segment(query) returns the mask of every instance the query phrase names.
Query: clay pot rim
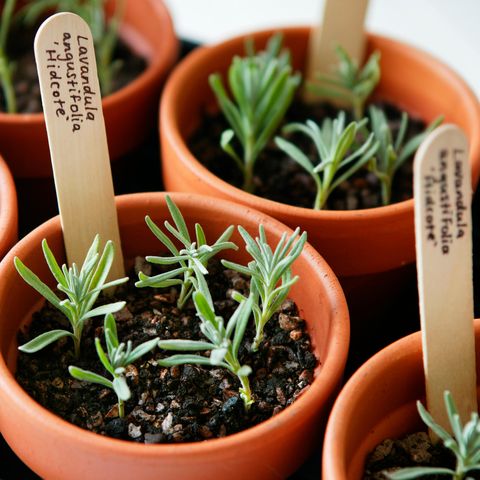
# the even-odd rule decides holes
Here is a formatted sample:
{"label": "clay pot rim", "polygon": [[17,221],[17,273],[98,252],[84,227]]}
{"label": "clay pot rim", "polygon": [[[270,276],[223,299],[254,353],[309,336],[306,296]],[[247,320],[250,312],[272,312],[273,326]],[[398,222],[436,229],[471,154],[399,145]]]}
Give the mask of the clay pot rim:
{"label": "clay pot rim", "polygon": [[[102,436],[76,426],[57,416],[36,402],[22,389],[6,366],[4,358],[0,354],[0,389],[11,401],[20,402],[24,410],[55,432],[61,433],[63,439],[71,439],[78,444],[94,444],[100,450],[107,449],[118,454],[131,454],[145,458],[168,458],[172,456],[200,456],[209,451],[230,451],[232,456],[237,454],[236,446],[247,444],[256,437],[268,435],[282,429],[283,424],[292,422],[297,413],[315,406],[317,397],[328,398],[328,391],[333,391],[342,375],[348,352],[349,334],[349,315],[344,295],[339,283],[333,272],[324,260],[308,242],[301,256],[306,256],[308,263],[314,265],[321,276],[329,279],[328,297],[335,312],[335,320],[330,327],[329,336],[334,341],[328,349],[327,355],[322,361],[321,372],[317,373],[309,389],[292,404],[273,417],[255,426],[223,438],[211,439],[201,442],[155,445],[141,444]],[[0,263],[0,272],[13,263],[13,258],[29,244],[40,245],[41,240],[52,230],[60,230],[60,220],[58,215],[39,226],[15,245]],[[228,211],[244,208],[233,202],[196,194],[172,193],[170,195],[182,209],[183,202],[217,208],[219,204]],[[156,192],[116,196],[117,210],[135,209],[139,205],[144,205],[146,200],[153,204],[164,199],[167,193]],[[249,210],[247,215],[263,219],[275,229],[290,232],[293,231],[276,220],[261,212]]]}
{"label": "clay pot rim", "polygon": [[17,204],[17,196],[13,177],[4,159],[0,155],[0,258],[6,253],[14,240],[16,240],[18,219]]}
{"label": "clay pot rim", "polygon": [[367,360],[350,378],[344,386],[335,401],[329,417],[325,433],[322,456],[322,467],[324,472],[334,472],[335,459],[342,458],[342,447],[345,443],[348,435],[348,425],[344,415],[345,409],[351,409],[352,405],[357,403],[358,399],[368,387],[365,383],[371,383],[370,378],[378,377],[380,373],[388,370],[393,371],[393,367],[404,357],[408,357],[412,355],[422,356],[421,332],[417,331],[392,343],[378,352]]}
{"label": "clay pot rim", "polygon": [[[169,69],[173,63],[178,53],[178,43],[173,26],[173,22],[163,1],[159,1],[154,4],[158,13],[159,21],[162,25],[162,33],[157,44],[151,50],[151,56],[145,59],[147,63],[145,70],[128,84],[116,91],[102,98],[102,103],[103,111],[113,108],[124,102],[126,98],[136,95],[138,91],[144,90],[150,84],[157,81],[158,76]],[[17,113],[11,114],[0,111],[0,126],[3,122],[17,125],[21,125],[26,123],[31,124],[40,125],[44,123],[44,116],[43,112],[30,113]],[[132,30],[135,36],[139,36],[144,38],[140,30],[129,28],[128,24],[124,25],[120,25],[120,38],[124,37],[124,42],[128,45]]]}
{"label": "clay pot rim", "polygon": [[[236,36],[226,41],[200,48],[193,52],[178,64],[166,83],[160,104],[159,115],[162,134],[169,138],[169,143],[176,154],[178,161],[193,169],[201,180],[208,185],[213,184],[220,193],[229,197],[235,196],[242,203],[263,211],[268,211],[271,216],[284,215],[330,221],[347,222],[352,220],[369,222],[380,218],[401,216],[413,211],[413,198],[390,205],[358,210],[316,210],[289,205],[263,198],[246,192],[221,179],[212,173],[198,161],[188,148],[180,130],[176,112],[177,99],[184,94],[182,87],[189,75],[189,70],[199,68],[205,59],[216,55],[219,48],[228,47],[250,36],[269,36],[279,31],[295,34],[299,34],[311,28],[311,26],[299,26],[260,30]],[[381,43],[398,50],[407,50],[410,56],[420,61],[430,69],[435,69],[469,99],[469,105],[476,120],[470,146],[470,159],[480,158],[480,105],[472,90],[454,70],[430,54],[408,44],[380,35],[367,32],[368,43]]]}

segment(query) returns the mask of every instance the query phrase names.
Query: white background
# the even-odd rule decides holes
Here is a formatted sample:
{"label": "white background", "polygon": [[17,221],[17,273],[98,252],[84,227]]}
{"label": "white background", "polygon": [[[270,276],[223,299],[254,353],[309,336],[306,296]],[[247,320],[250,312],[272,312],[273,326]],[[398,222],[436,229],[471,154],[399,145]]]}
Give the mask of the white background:
{"label": "white background", "polygon": [[[367,14],[367,29],[405,41],[435,55],[460,73],[480,99],[480,0],[371,0]],[[323,0],[164,0],[170,9],[179,37],[205,43],[217,42],[234,35],[268,27],[294,25],[313,24],[319,20]]]}

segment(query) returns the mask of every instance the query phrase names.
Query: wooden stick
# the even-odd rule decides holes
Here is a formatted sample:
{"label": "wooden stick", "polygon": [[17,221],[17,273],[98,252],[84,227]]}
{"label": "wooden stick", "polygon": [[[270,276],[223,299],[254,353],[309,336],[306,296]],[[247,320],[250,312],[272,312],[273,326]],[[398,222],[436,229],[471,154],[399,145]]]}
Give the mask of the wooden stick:
{"label": "wooden stick", "polygon": [[[320,23],[311,30],[306,62],[305,77],[306,81],[314,81],[317,73],[332,73],[339,62],[335,52],[336,46],[340,45],[347,51],[351,58],[361,64],[364,58],[366,43],[364,23],[366,12],[368,5],[368,0],[325,0],[321,17]],[[306,101],[311,101],[314,97],[304,89],[304,96]]]}
{"label": "wooden stick", "polygon": [[110,239],[114,242],[116,254],[110,273],[111,279],[125,276],[108,150],[92,36],[89,27],[79,16],[69,13],[59,13],[46,20],[38,30],[35,40],[35,53],[52,162],[59,208],[68,263],[81,264],[97,232],[103,243]]}
{"label": "wooden stick", "polygon": [[443,397],[444,390],[450,390],[464,422],[468,420],[472,411],[477,411],[474,331],[473,324],[472,244],[471,223],[471,177],[468,156],[468,143],[463,131],[453,125],[443,125],[430,134],[420,147],[415,157],[414,174],[415,222],[418,279],[424,363],[428,411],[445,429],[450,430]]}

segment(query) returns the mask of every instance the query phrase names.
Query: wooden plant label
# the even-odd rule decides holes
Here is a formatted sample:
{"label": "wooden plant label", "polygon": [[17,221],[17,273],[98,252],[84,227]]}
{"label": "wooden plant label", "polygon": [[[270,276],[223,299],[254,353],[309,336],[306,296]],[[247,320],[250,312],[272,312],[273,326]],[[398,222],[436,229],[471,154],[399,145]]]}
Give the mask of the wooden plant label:
{"label": "wooden plant label", "polygon": [[433,131],[421,145],[415,157],[414,175],[415,223],[418,278],[424,363],[428,410],[443,427],[450,430],[443,399],[443,390],[450,390],[457,405],[463,421],[469,420],[471,411],[477,411],[474,331],[473,324],[472,238],[471,231],[471,198],[472,192],[467,140],[462,130],[453,125],[444,125]]}
{"label": "wooden plant label", "polygon": [[[354,60],[361,64],[364,57],[366,41],[364,22],[369,0],[325,0],[320,22],[317,26],[312,28],[307,54],[305,76],[307,81],[314,81],[317,73],[332,73],[339,62],[335,50],[338,45],[342,46]],[[305,90],[304,95],[306,100],[313,100],[314,97]]]}
{"label": "wooden plant label", "polygon": [[35,39],[35,54],[49,142],[56,189],[68,262],[81,263],[96,234],[100,235],[102,242],[112,240],[115,245],[115,259],[109,277],[116,278],[124,276],[124,270],[108,150],[92,36],[89,27],[79,16],[69,13],[59,13],[46,20],[39,29]]}

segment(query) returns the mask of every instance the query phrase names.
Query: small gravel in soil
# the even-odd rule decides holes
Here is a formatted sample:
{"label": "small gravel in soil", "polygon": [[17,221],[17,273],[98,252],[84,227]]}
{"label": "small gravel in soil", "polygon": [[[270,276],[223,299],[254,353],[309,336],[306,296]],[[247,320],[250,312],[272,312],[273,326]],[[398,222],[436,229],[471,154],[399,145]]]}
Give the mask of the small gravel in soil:
{"label": "small gravel in soil", "polygon": [[[380,443],[368,457],[366,464],[363,480],[386,480],[386,476],[381,472],[386,470],[392,472],[400,468],[425,466],[434,467],[455,468],[455,459],[451,451],[447,450],[442,444],[437,444],[433,445],[427,433],[425,432],[417,432],[398,440],[387,439]],[[429,476],[418,477],[427,480],[443,480],[449,477],[441,476]],[[475,479],[480,478],[479,474],[470,476]]]}
{"label": "small gravel in soil", "polygon": [[[247,414],[239,395],[239,383],[235,376],[220,368],[192,365],[161,367],[157,360],[168,355],[158,349],[144,357],[128,368],[126,375],[133,396],[125,405],[126,417],[120,420],[117,415],[116,398],[113,392],[100,386],[77,381],[69,376],[67,367],[72,364],[104,375],[95,352],[94,343],[95,335],[103,339],[103,319],[95,319],[86,325],[82,342],[82,354],[79,360],[73,359],[71,341],[63,339],[33,355],[19,354],[16,377],[23,388],[37,401],[70,422],[103,435],[146,443],[157,443],[197,441],[224,436],[247,428],[273,416],[295,401],[311,384],[317,360],[312,352],[309,336],[294,301],[286,300],[267,325],[265,331],[265,340],[256,354],[249,350],[255,332],[251,321],[239,352],[240,362],[250,365],[253,371],[250,380],[255,402]],[[116,317],[120,341],[132,340],[134,346],[153,337],[195,339],[202,339],[192,302],[181,312],[176,307],[177,290],[138,289],[130,282],[124,287],[119,287],[114,297],[128,301],[126,306]],[[218,262],[211,260],[208,278],[217,313],[227,320],[238,304],[229,296],[233,287],[245,294],[249,281],[235,272],[225,270]],[[55,328],[69,328],[59,312],[48,305],[35,314],[28,332],[19,334],[19,345],[43,332]],[[136,272],[151,267],[137,258]]]}
{"label": "small gravel in soil", "polygon": [[[254,181],[256,195],[279,202],[306,208],[312,208],[315,198],[316,188],[313,179],[304,169],[278,149],[272,141],[267,146],[256,162]],[[205,115],[199,127],[189,139],[189,146],[196,158],[216,175],[231,184],[241,188],[242,176],[234,162],[222,149],[219,144],[221,133],[229,127],[221,113]],[[333,210],[352,210],[376,207],[382,205],[380,185],[375,175],[364,168],[338,186],[330,196],[326,208]],[[310,118],[319,124],[326,117],[336,117],[338,110],[328,104],[308,105],[296,98],[287,113],[284,123],[303,122]],[[412,198],[413,157],[406,161],[396,173],[392,188],[392,203]],[[296,134],[289,137],[316,165],[319,160],[312,141],[302,134]],[[384,110],[395,136],[400,123],[401,111],[392,104],[385,102],[375,102],[376,105]],[[415,118],[410,118],[409,126],[406,136],[407,140],[425,129],[425,122]],[[237,144],[237,151],[242,151]]]}

